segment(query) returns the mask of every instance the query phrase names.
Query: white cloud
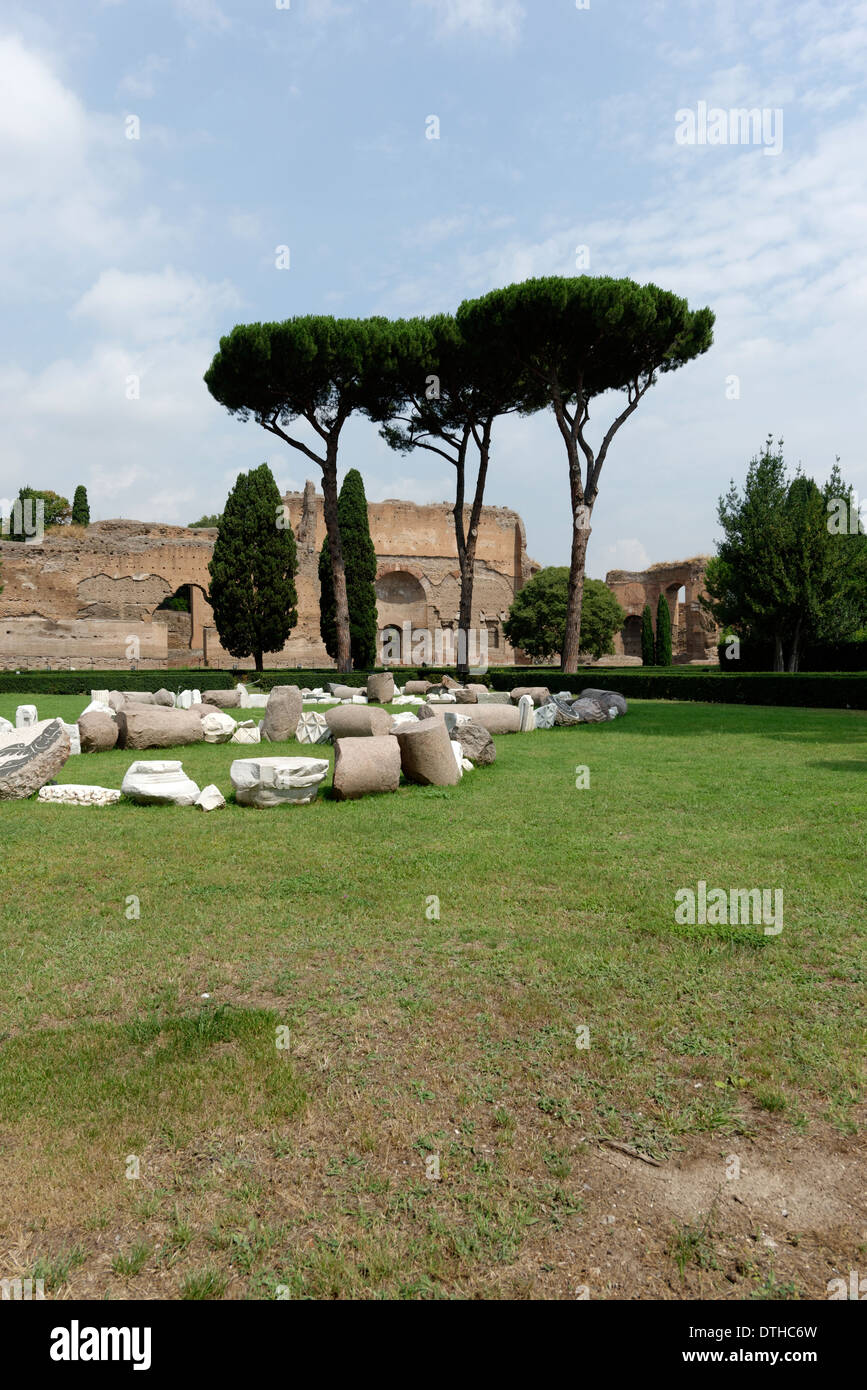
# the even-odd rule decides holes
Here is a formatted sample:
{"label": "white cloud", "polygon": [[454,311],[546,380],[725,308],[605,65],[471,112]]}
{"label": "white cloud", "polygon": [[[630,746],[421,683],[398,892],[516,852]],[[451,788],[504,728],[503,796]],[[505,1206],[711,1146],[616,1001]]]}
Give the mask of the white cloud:
{"label": "white cloud", "polygon": [[76,94],[60,81],[50,60],[15,37],[0,38],[0,291],[10,300],[40,301],[68,296],[71,284],[93,274],[109,259],[116,260],[120,251],[130,259],[143,250],[153,256],[173,235],[159,211],[135,198],[140,176],[137,154],[139,142],[125,138],[122,114],[100,116],[87,111]]}
{"label": "white cloud", "polygon": [[[863,247],[867,232],[867,195],[860,153],[867,143],[867,112],[804,130],[779,160],[764,159],[760,150],[686,150],[670,147],[652,191],[625,212],[552,231],[536,239],[487,239],[479,229],[459,249],[446,245],[413,281],[398,277],[381,295],[387,311],[428,313],[443,308],[443,284],[450,286],[449,303],[528,276],[573,273],[575,245],[590,245],[590,272],[653,281],[686,296],[693,306],[709,304],[716,313],[715,343],[706,357],[659,383],[618,436],[604,470],[590,544],[591,574],[708,551],[716,530],[716,500],[732,476],[741,477],[769,431],[785,435],[787,457],[823,478],[840,451],[846,476],[863,495],[867,490],[867,471],[859,429],[864,393],[861,344],[867,303]],[[550,418],[504,422],[487,492],[523,511],[530,553],[547,563],[565,562],[569,531],[559,518],[569,510],[565,468]],[[596,439],[610,409],[601,401],[592,414],[590,437]],[[739,377],[739,398],[726,399],[727,377]],[[526,485],[527,460],[532,460],[533,489]]]}
{"label": "white cloud", "polygon": [[209,32],[217,34],[226,33],[231,27],[231,20],[214,0],[174,0],[176,10],[181,18],[189,20]]}
{"label": "white cloud", "polygon": [[391,499],[399,499],[422,505],[441,502],[448,499],[454,491],[454,475],[450,476],[445,472],[432,472],[419,475],[405,474],[391,476],[386,479],[381,479],[374,476],[365,481],[365,490],[368,500],[372,502],[379,502]]}
{"label": "white cloud", "polygon": [[524,5],[518,0],[415,0],[435,15],[438,35],[447,37],[468,32],[482,36],[493,36],[510,43],[518,40],[525,15]]}
{"label": "white cloud", "polygon": [[86,146],[91,135],[88,118],[79,99],[63,86],[42,58],[28,49],[15,37],[0,38],[0,187],[5,205],[23,203],[60,178],[64,185],[83,176]]}
{"label": "white cloud", "polygon": [[[195,513],[220,509],[225,497],[223,474],[259,464],[261,450],[253,428],[226,431],[226,415],[209,395],[201,379],[215,347],[210,337],[145,345],[139,351],[111,343],[101,344],[76,359],[64,358],[32,373],[15,367],[0,367],[0,415],[4,420],[4,454],[0,477],[0,494],[38,477],[31,485],[51,487],[70,497],[77,482],[87,484],[95,519],[118,515],[183,524]],[[127,399],[130,377],[140,378],[139,399]],[[206,457],[208,469],[198,466]]]}
{"label": "white cloud", "polygon": [[118,91],[122,94],[141,99],[149,99],[153,97],[156,91],[154,78],[168,69],[168,61],[158,55],[150,54],[136,69],[124,75],[118,83]]}
{"label": "white cloud", "polygon": [[73,317],[89,320],[104,334],[117,341],[151,343],[170,338],[183,338],[239,308],[240,299],[234,287],[226,282],[210,283],[168,267],[158,273],[126,273],[115,268],[103,271],[96,282],[79,300],[71,311]]}
{"label": "white cloud", "polygon": [[323,25],[335,19],[347,17],[351,12],[351,6],[345,3],[340,3],[340,0],[300,0],[303,5],[302,16],[305,22],[316,25]]}
{"label": "white cloud", "polygon": [[261,241],[263,236],[262,225],[260,217],[254,213],[237,210],[228,214],[225,220],[226,227],[232,236],[242,241],[256,242]]}
{"label": "white cloud", "polygon": [[621,569],[631,571],[643,571],[652,563],[642,542],[634,538],[625,538],[607,545],[602,552],[603,575],[613,569]]}

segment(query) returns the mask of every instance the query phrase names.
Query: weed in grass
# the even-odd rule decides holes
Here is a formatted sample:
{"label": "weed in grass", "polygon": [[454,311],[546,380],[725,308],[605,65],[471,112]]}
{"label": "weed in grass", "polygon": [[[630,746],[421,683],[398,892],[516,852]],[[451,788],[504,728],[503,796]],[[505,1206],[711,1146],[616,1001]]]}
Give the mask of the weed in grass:
{"label": "weed in grass", "polygon": [[173,1213],[172,1222],[169,1233],[169,1240],[176,1249],[184,1249],[192,1242],[195,1233],[191,1224],[181,1216],[176,1205]]}
{"label": "weed in grass", "polygon": [[543,1154],[543,1160],[546,1167],[556,1178],[567,1178],[572,1172],[572,1162],[567,1154],[557,1150],[550,1150]]}
{"label": "weed in grass", "polygon": [[786,1109],[787,1102],[786,1098],[782,1093],[771,1088],[757,1087],[752,1092],[754,1099],[760,1108],[771,1113],[780,1113]]}
{"label": "weed in grass", "polygon": [[137,1218],[142,1222],[146,1222],[151,1219],[159,1212],[162,1202],[161,1195],[154,1193],[142,1197],[136,1204],[136,1210]]}
{"label": "weed in grass", "polygon": [[127,1255],[117,1255],[112,1262],[112,1269],[115,1274],[124,1277],[131,1277],[140,1273],[151,1253],[151,1247],[143,1241],[133,1246]]}
{"label": "weed in grass", "polygon": [[213,1268],[206,1268],[189,1273],[183,1280],[180,1291],[180,1299],[185,1300],[195,1300],[199,1301],[220,1300],[224,1295],[228,1286],[228,1278],[219,1271]]}
{"label": "weed in grass", "polygon": [[103,1230],[107,1228],[110,1223],[111,1218],[108,1208],[103,1205],[84,1222],[86,1228],[92,1230]]}
{"label": "weed in grass", "polygon": [[709,1234],[709,1226],[714,1210],[713,1205],[704,1223],[700,1226],[685,1224],[677,1224],[668,1251],[677,1266],[681,1280],[685,1280],[686,1270],[693,1263],[703,1270],[717,1269],[718,1267]]}
{"label": "weed in grass", "polygon": [[86,1253],[81,1245],[77,1244],[70,1248],[62,1250],[55,1255],[37,1258],[30,1272],[31,1278],[44,1281],[45,1289],[49,1292],[56,1291],[66,1282],[71,1272],[86,1261]]}
{"label": "weed in grass", "polygon": [[749,1300],[796,1301],[802,1297],[800,1288],[794,1280],[780,1282],[777,1277],[773,1270],[765,1274],[760,1284],[748,1294]]}
{"label": "weed in grass", "polygon": [[560,1122],[568,1126],[572,1123],[576,1117],[572,1108],[567,1099],[543,1095],[537,1101],[539,1110],[545,1114],[554,1116]]}

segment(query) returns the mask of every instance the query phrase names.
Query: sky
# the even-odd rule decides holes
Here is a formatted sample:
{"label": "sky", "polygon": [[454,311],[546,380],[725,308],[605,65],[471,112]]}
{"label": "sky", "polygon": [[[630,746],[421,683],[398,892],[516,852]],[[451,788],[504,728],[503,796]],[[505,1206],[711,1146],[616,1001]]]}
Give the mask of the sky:
{"label": "sky", "polygon": [[[867,496],[864,436],[867,298],[867,3],[861,0],[280,0],[4,0],[0,39],[0,499],[26,484],[71,495],[84,482],[94,520],[115,517],[184,524],[221,508],[237,473],[268,461],[281,488],[299,490],[316,466],[257,426],[232,419],[209,395],[201,379],[223,335],[236,323],[308,314],[408,316],[454,310],[462,299],[533,275],[595,273],[652,281],[716,312],[715,343],[706,355],[657,383],[616,437],[602,473],[588,555],[590,575],[713,552],[717,500],[771,435],[784,438],[786,459],[821,481],[839,455],[845,479]],[[565,450],[551,413],[497,423],[486,500],[522,514],[531,556],[543,564],[568,564],[571,524]],[[448,501],[454,472],[433,454],[393,454],[370,422],[352,420],[341,437],[341,470],[360,468],[370,500]],[[589,432],[598,441],[619,405],[615,396],[594,403]],[[744,130],[726,114],[734,108],[758,109],[765,124]]]}

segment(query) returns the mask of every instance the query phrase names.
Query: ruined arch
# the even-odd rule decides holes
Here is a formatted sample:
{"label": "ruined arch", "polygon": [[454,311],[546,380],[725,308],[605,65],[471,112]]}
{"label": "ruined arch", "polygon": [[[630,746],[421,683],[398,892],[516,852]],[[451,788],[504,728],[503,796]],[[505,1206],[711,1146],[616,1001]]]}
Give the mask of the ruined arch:
{"label": "ruined arch", "polygon": [[[167,645],[169,652],[192,651],[202,651],[204,643],[204,626],[212,622],[212,613],[204,590],[201,585],[192,580],[180,584],[146,615],[145,620],[164,624],[167,629]],[[188,603],[184,610],[169,606],[173,598],[184,597]]]}
{"label": "ruined arch", "polygon": [[657,603],[661,594],[665,597],[672,618],[672,649],[674,661],[679,664],[694,662],[715,664],[717,660],[716,643],[717,629],[702,607],[701,598],[704,592],[704,574],[708,558],[699,556],[684,561],[654,565],[642,572],[610,571],[604,580],[626,612],[624,626],[614,640],[616,654],[631,659],[640,657],[640,622],[645,604],[649,605],[655,629]]}
{"label": "ruined arch", "polygon": [[[377,619],[381,651],[387,633],[397,631],[400,635],[401,660],[403,664],[411,663],[410,652],[413,632],[430,629],[430,584],[420,569],[410,564],[392,563],[379,564],[375,588],[377,603]],[[392,641],[391,649],[396,650]]]}
{"label": "ruined arch", "polygon": [[642,620],[640,616],[632,614],[627,616],[620,635],[623,648],[623,655],[640,657],[642,650],[641,644],[642,626]]}
{"label": "ruined arch", "polygon": [[408,620],[416,627],[428,627],[429,585],[423,573],[415,567],[406,565],[387,565],[379,567],[375,587],[379,628],[392,624],[400,626]]}

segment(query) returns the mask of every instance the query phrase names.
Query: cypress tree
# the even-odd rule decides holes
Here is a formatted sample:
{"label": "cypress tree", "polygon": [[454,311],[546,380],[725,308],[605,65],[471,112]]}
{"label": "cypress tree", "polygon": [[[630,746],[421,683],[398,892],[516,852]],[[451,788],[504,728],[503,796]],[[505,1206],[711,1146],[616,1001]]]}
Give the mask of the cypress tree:
{"label": "cypress tree", "polygon": [[209,567],[211,578],[209,599],[222,646],[235,657],[253,656],[257,672],[263,669],[263,653],[281,650],[297,620],[297,598],[295,576],[297,567],[295,537],[285,517],[281,496],[267,463],[239,476],[228,496]]}
{"label": "cypress tree", "polygon": [[646,666],[653,666],[655,662],[655,640],[650,605],[645,603],[642,615],[641,646],[642,663]]}
{"label": "cypress tree", "polygon": [[90,511],[86,488],[82,485],[78,485],[75,491],[72,508],[71,520],[73,524],[85,526],[90,525]]}
{"label": "cypress tree", "polygon": [[[362,477],[358,470],[351,468],[344,479],[338,498],[338,524],[342,548],[346,579],[352,663],[355,669],[370,669],[376,664],[378,623],[375,592],[376,568],[376,555],[370,535],[368,512]],[[328,654],[337,660],[337,636],[336,613],[329,542],[326,535],[319,558],[320,600],[320,632]]]}
{"label": "cypress tree", "polygon": [[657,666],[672,666],[672,639],[670,610],[665,595],[660,593],[657,606],[656,637],[656,644],[655,657]]}

